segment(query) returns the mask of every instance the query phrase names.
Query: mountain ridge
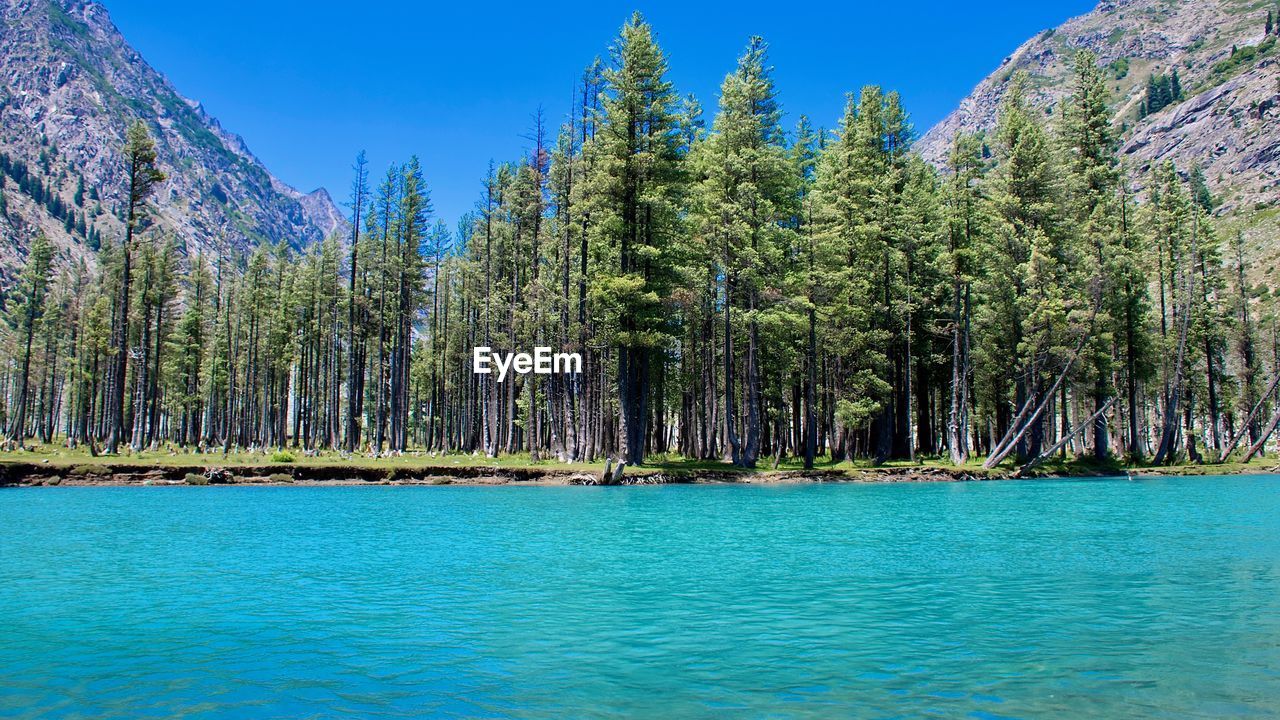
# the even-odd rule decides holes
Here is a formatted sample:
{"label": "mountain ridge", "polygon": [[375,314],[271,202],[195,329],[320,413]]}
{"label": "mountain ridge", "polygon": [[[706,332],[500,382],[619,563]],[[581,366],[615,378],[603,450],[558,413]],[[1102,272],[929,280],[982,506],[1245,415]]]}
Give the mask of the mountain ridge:
{"label": "mountain ridge", "polygon": [[[1141,179],[1152,166],[1170,160],[1185,177],[1199,165],[1215,200],[1215,212],[1229,233],[1240,232],[1251,279],[1280,298],[1280,241],[1280,114],[1280,37],[1265,35],[1266,11],[1280,9],[1272,0],[1103,0],[1091,11],[1036,34],[1021,45],[971,91],[950,114],[920,137],[915,149],[934,166],[945,168],[953,136],[958,132],[981,133],[993,129],[1000,101],[1015,71],[1027,73],[1027,98],[1055,123],[1057,105],[1071,93],[1070,60],[1079,49],[1091,50],[1107,71],[1122,161],[1140,195]],[[1146,115],[1142,111],[1151,77],[1169,75],[1179,72],[1182,96]]]}
{"label": "mountain ridge", "polygon": [[125,129],[136,119],[144,120],[156,141],[160,165],[168,177],[152,198],[156,229],[175,234],[188,255],[230,249],[245,251],[262,242],[283,240],[301,248],[344,226],[341,213],[323,187],[307,193],[294,188],[273,175],[239,136],[227,130],[197,101],[183,96],[162,73],[151,67],[117,30],[104,6],[89,0],[2,0],[0,40],[0,152],[38,178],[43,187],[20,186],[11,175],[1,180],[7,206],[0,228],[7,241],[0,249],[0,273],[8,275],[21,263],[27,245],[37,232],[44,232],[67,258],[92,258],[96,243],[120,237],[123,225],[116,212],[123,195],[124,168],[120,155]]}
{"label": "mountain ridge", "polygon": [[[1273,162],[1280,153],[1280,84],[1276,84],[1277,52],[1263,30],[1268,3],[1251,0],[1207,0],[1200,2],[1157,0],[1103,0],[1093,10],[1037,34],[1022,44],[972,90],[953,111],[922,135],[916,147],[923,157],[938,166],[944,165],[955,132],[982,132],[992,130],[1001,98],[1015,70],[1029,77],[1028,99],[1051,115],[1070,91],[1070,62],[1076,50],[1091,50],[1110,74],[1115,125],[1121,130],[1121,155],[1135,172],[1168,158],[1185,171],[1194,163],[1201,164],[1211,184],[1224,191],[1223,212],[1280,186],[1280,163]],[[1149,75],[1181,71],[1183,97],[1144,117],[1138,115]],[[1255,59],[1225,70],[1239,51],[1266,47]]]}

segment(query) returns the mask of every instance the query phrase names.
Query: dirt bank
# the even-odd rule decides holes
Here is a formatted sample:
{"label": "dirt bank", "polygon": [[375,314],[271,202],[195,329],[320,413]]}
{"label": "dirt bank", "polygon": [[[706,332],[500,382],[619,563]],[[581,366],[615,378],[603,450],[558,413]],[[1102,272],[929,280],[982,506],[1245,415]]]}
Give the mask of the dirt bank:
{"label": "dirt bank", "polygon": [[[59,486],[300,485],[602,485],[602,474],[545,467],[457,466],[426,466],[418,468],[384,468],[368,466],[350,466],[270,464],[248,466],[166,465],[145,465],[105,462],[77,465],[34,462],[0,462],[0,487]],[[885,468],[858,470],[768,471],[751,472],[729,469],[632,469],[626,473],[619,484],[764,483],[844,482],[916,482],[978,480],[968,473],[932,468]]]}
{"label": "dirt bank", "polygon": [[[553,467],[451,466],[396,467],[282,464],[212,466],[208,465],[146,465],[105,462],[77,465],[42,462],[0,461],[0,487],[75,486],[300,485],[304,486],[377,485],[603,485],[601,472],[574,471]],[[768,484],[833,482],[892,483],[981,481],[1013,477],[1011,472],[914,466],[846,469],[745,471],[723,468],[683,469],[629,468],[620,485],[689,483]],[[1232,474],[1242,472],[1278,472],[1280,467],[1242,467],[1226,465],[1136,469],[1127,473],[1131,476],[1203,474]],[[1091,474],[1075,468],[1066,474],[1074,476]],[[1126,474],[1124,470],[1092,473],[1098,475]],[[1046,471],[1035,476],[1049,478],[1058,474]]]}

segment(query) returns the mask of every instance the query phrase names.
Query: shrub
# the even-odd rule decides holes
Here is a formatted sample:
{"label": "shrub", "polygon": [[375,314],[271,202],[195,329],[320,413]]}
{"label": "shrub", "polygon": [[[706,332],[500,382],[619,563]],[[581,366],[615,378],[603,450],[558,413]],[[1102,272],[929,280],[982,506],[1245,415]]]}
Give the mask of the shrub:
{"label": "shrub", "polygon": [[1225,80],[1227,75],[1239,67],[1249,64],[1271,52],[1276,44],[1276,38],[1271,36],[1256,46],[1234,47],[1231,54],[1228,58],[1213,64],[1212,73],[1220,81]]}
{"label": "shrub", "polygon": [[202,474],[188,473],[185,476],[185,482],[189,485],[209,485],[209,478]]}
{"label": "shrub", "polygon": [[273,463],[292,463],[296,461],[295,456],[286,451],[279,450],[272,453],[269,460]]}
{"label": "shrub", "polygon": [[268,481],[275,484],[288,483],[292,483],[294,479],[292,475],[288,473],[274,473],[268,476]]}
{"label": "shrub", "polygon": [[1114,79],[1119,80],[1124,78],[1128,75],[1130,67],[1128,59],[1122,57],[1110,63],[1109,67],[1113,75]]}
{"label": "shrub", "polygon": [[76,466],[70,470],[69,474],[75,476],[96,475],[101,476],[110,475],[111,473],[109,469],[103,465],[86,464]]}

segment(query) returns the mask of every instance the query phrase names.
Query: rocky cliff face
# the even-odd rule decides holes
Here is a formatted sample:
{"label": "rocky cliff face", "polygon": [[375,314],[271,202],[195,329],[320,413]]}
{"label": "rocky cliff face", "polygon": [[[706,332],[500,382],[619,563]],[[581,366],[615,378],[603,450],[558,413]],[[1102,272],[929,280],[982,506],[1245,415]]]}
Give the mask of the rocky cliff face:
{"label": "rocky cliff face", "polygon": [[[1030,97],[1051,115],[1070,90],[1070,61],[1077,50],[1093,50],[1110,75],[1116,122],[1126,140],[1123,153],[1135,170],[1169,158],[1184,167],[1198,161],[1210,177],[1234,175],[1250,197],[1280,186],[1280,166],[1273,162],[1280,139],[1280,67],[1275,43],[1264,36],[1265,14],[1272,4],[1250,0],[1104,0],[1092,12],[1072,19],[1027,41],[976,87],[960,106],[922,137],[917,147],[930,162],[942,164],[956,131],[972,132],[993,129],[998,105],[1013,73],[1024,70],[1030,78]],[[1149,74],[1171,74],[1178,70],[1184,99],[1144,118],[1138,117]],[[1230,68],[1233,50],[1267,47],[1264,52],[1250,51]]]}
{"label": "rocky cliff face", "polygon": [[157,142],[160,164],[168,177],[155,194],[156,231],[175,233],[189,254],[226,247],[243,249],[264,241],[285,241],[297,246],[317,241],[343,224],[341,214],[323,188],[305,195],[273,177],[239,137],[225,130],[195,102],[184,98],[123,39],[101,4],[78,0],[0,0],[0,167],[4,200],[0,222],[0,275],[9,276],[21,265],[31,238],[42,229],[67,258],[92,258],[95,245],[119,237],[123,226],[117,215],[124,195],[124,168],[120,154],[126,128],[138,118],[146,122]]}
{"label": "rocky cliff face", "polygon": [[[1280,283],[1274,267],[1280,255],[1280,52],[1280,38],[1265,36],[1265,16],[1277,6],[1269,0],[1102,0],[1094,10],[1041,33],[1024,43],[962,101],[959,107],[921,138],[916,148],[932,163],[944,165],[953,136],[959,131],[978,132],[993,129],[999,101],[1016,70],[1029,75],[1029,97],[1053,117],[1058,103],[1070,93],[1070,62],[1077,49],[1090,49],[1106,65],[1113,97],[1116,127],[1121,130],[1121,154],[1128,169],[1136,174],[1157,163],[1171,159],[1184,174],[1196,163],[1201,167],[1219,204],[1217,213],[1245,234],[1257,281],[1276,289]],[[1151,74],[1171,76],[1176,68],[1181,82],[1183,98],[1142,118],[1140,110]]]}

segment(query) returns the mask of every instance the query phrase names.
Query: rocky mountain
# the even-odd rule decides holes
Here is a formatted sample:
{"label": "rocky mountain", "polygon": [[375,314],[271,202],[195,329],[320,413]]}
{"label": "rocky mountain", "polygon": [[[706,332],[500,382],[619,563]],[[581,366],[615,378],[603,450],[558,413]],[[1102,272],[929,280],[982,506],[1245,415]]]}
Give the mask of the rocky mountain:
{"label": "rocky mountain", "polygon": [[[1280,11],[1275,0],[1102,0],[1094,10],[1036,35],[1018,48],[949,115],[921,138],[916,148],[932,163],[944,165],[954,133],[992,130],[998,105],[1015,71],[1027,72],[1029,97],[1052,117],[1058,104],[1070,91],[1070,62],[1077,50],[1090,49],[1108,69],[1113,94],[1114,124],[1121,132],[1124,163],[1137,176],[1154,164],[1171,159],[1183,173],[1199,164],[1218,202],[1217,213],[1244,232],[1258,282],[1280,288],[1275,268],[1280,257],[1280,74],[1280,36],[1266,34],[1266,13]],[[1162,107],[1145,108],[1151,78],[1171,80],[1176,71],[1181,94]]]}
{"label": "rocky mountain", "polygon": [[265,241],[286,241],[299,247],[318,240],[343,224],[342,215],[324,189],[302,194],[273,176],[238,137],[226,130],[197,103],[184,97],[125,41],[102,5],[81,0],[0,0],[0,189],[0,275],[10,276],[22,263],[30,239],[43,230],[66,257],[92,257],[100,242],[121,236],[122,226],[118,213],[125,190],[125,170],[120,154],[127,126],[141,118],[156,139],[160,165],[168,177],[155,194],[155,231],[175,233],[188,253],[228,247],[244,249]]}

